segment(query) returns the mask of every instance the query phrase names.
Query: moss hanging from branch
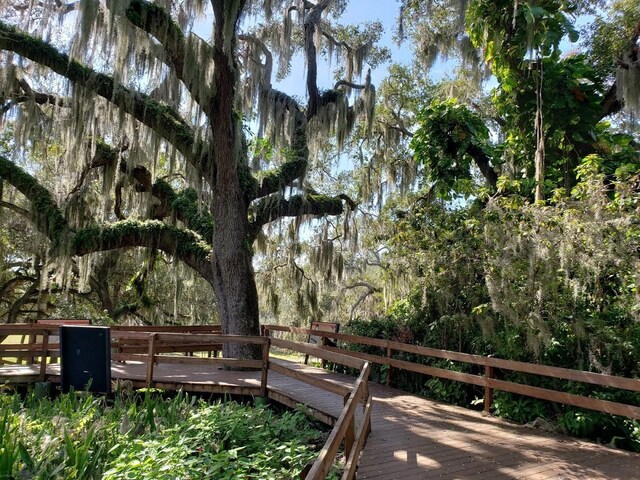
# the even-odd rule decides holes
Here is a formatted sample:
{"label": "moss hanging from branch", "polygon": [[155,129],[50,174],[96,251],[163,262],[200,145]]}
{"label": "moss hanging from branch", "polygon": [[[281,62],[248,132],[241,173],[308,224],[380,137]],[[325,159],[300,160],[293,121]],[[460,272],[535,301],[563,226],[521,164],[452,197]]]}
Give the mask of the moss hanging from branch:
{"label": "moss hanging from branch", "polygon": [[61,211],[48,190],[40,185],[36,179],[27,173],[8,159],[0,155],[0,177],[19,191],[31,201],[31,214],[37,229],[45,235],[56,244],[60,244],[62,235],[67,231],[68,225]]}

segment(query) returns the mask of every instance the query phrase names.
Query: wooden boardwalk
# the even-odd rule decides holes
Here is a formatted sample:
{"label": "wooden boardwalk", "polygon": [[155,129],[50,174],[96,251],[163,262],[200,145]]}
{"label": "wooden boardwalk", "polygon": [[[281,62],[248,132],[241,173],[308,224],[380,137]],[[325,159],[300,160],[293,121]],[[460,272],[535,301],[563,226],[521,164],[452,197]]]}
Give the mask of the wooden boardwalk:
{"label": "wooden boardwalk", "polygon": [[[358,479],[499,479],[609,479],[640,480],[640,455],[572,438],[549,434],[517,425],[473,411],[428,400],[376,384],[369,384],[374,401],[371,434],[360,460]],[[158,364],[153,377],[158,386],[182,386],[194,391],[205,391],[208,384],[227,385],[230,393],[244,387],[254,387],[260,383],[259,372],[227,372],[196,365],[168,365]],[[271,371],[268,378],[269,397],[286,404],[303,403],[312,408],[327,421],[335,419],[343,408],[343,399],[339,396]],[[113,363],[112,376],[137,383],[145,380],[145,364]],[[288,366],[339,385],[351,386],[354,378],[303,365],[292,365],[287,362]],[[59,371],[58,365],[50,365],[47,374],[55,381]]]}
{"label": "wooden boardwalk", "polygon": [[[640,455],[573,438],[545,433],[467,409],[432,401],[370,382],[370,390],[373,397],[372,430],[359,464],[358,479],[401,480],[426,479],[465,479],[482,480],[533,479],[584,480],[607,479],[640,480]],[[289,393],[297,395],[302,401],[318,408],[321,395],[325,397],[323,408],[331,408],[326,395],[303,384],[296,390],[295,380],[283,378],[287,383],[285,387]],[[319,375],[324,379],[341,384],[348,384],[352,378],[312,367],[301,365],[297,369]],[[342,403],[333,395],[333,411],[339,412]],[[281,381],[277,376],[270,374],[269,384],[279,385]]]}

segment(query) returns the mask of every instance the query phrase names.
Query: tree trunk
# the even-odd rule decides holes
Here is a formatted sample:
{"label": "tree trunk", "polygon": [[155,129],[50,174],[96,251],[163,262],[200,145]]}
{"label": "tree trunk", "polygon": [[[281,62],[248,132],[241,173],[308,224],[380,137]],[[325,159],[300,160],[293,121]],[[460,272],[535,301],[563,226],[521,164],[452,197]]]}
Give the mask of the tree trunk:
{"label": "tree trunk", "polygon": [[[259,319],[258,298],[252,263],[252,256],[247,241],[248,223],[246,213],[237,207],[237,203],[230,201],[218,202],[214,212],[216,224],[214,236],[213,268],[214,274],[213,283],[223,334],[244,335],[259,335]],[[224,346],[223,353],[225,357],[240,358],[260,358],[261,351],[258,346],[239,344],[228,344]]]}
{"label": "tree trunk", "polygon": [[[259,335],[259,313],[257,292],[252,264],[251,246],[249,242],[249,223],[247,214],[250,201],[243,189],[241,169],[247,167],[241,121],[235,112],[236,98],[239,79],[235,54],[235,37],[228,38],[229,32],[234,32],[241,7],[230,5],[225,2],[213,3],[216,20],[213,51],[215,67],[213,83],[216,87],[216,93],[207,112],[212,122],[212,155],[215,165],[212,209],[215,225],[213,237],[213,265],[214,287],[223,334]],[[258,345],[236,344],[226,344],[223,348],[223,356],[235,358],[261,358],[261,349]]]}

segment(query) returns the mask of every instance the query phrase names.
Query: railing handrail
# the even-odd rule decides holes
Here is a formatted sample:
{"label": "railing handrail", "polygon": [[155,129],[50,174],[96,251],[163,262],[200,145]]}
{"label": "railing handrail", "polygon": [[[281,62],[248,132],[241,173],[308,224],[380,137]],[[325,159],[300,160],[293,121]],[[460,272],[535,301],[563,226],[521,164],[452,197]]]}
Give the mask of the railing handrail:
{"label": "railing handrail", "polygon": [[143,332],[151,333],[153,332],[164,333],[187,333],[192,332],[196,333],[203,332],[221,333],[222,331],[221,325],[217,324],[212,325],[189,325],[185,326],[171,325],[154,326],[142,325],[114,325],[110,326],[111,332],[120,331]]}
{"label": "railing handrail", "polygon": [[334,363],[338,363],[351,368],[362,369],[366,361],[354,357],[354,356],[338,352],[330,352],[320,347],[309,344],[274,338],[271,338],[271,345],[280,348],[294,350],[300,353],[308,354]]}
{"label": "railing handrail", "polygon": [[[386,349],[386,356],[369,354],[323,345],[316,348],[331,352],[354,356],[370,362],[433,376],[485,387],[485,412],[491,408],[493,389],[501,390],[550,401],[558,402],[636,419],[640,418],[640,407],[537,387],[495,379],[493,369],[496,368],[580,382],[632,391],[640,391],[640,379],[636,379],[509,360],[437,349],[398,342],[340,333],[277,325],[262,325],[264,332],[276,331],[329,338],[350,343],[380,347]],[[394,352],[410,353],[472,364],[484,367],[484,375],[477,375],[428,366],[404,360],[392,358]]]}
{"label": "railing handrail", "polygon": [[0,324],[0,336],[15,335],[41,335],[45,332],[52,334],[57,334],[59,327],[55,326],[39,324],[19,324]]}
{"label": "railing handrail", "polygon": [[[320,480],[325,478],[330,470],[343,438],[347,435],[347,431],[354,421],[355,417],[356,408],[363,398],[363,405],[369,401],[368,394],[367,382],[370,371],[370,363],[365,363],[355,384],[334,427],[328,437],[306,478],[310,480]],[[347,450],[346,457],[351,456],[351,452]],[[346,449],[350,450],[351,446]]]}

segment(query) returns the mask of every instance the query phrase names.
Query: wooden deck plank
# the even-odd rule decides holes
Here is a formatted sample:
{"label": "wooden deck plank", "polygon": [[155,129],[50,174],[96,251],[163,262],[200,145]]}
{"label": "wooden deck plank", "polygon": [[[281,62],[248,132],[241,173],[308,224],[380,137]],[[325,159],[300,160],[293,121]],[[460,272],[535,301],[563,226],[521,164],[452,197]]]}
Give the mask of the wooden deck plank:
{"label": "wooden deck plank", "polygon": [[[360,460],[358,479],[434,479],[499,480],[640,479],[640,455],[576,439],[534,430],[471,410],[435,402],[375,384],[369,384],[373,398],[372,431]],[[198,391],[224,391],[235,393],[259,392],[260,372],[231,372],[204,365],[177,365],[160,363],[155,366],[154,379],[167,388],[183,388]],[[338,416],[343,406],[343,400],[340,396],[272,371],[267,379],[272,398],[308,405],[328,424]],[[353,386],[354,378],[305,365],[273,360],[296,370],[344,387]],[[146,378],[146,364],[133,362],[121,363],[113,362],[111,377],[129,380],[142,386]],[[21,377],[36,380],[40,366],[0,366],[0,379],[10,377],[2,374],[12,368],[13,380]],[[59,377],[59,365],[51,365],[46,372],[54,380]]]}
{"label": "wooden deck plank", "polygon": [[0,384],[6,383],[32,383],[38,381],[40,370],[40,365],[0,365]]}
{"label": "wooden deck plank", "polygon": [[374,399],[373,428],[360,462],[358,479],[395,479],[506,479],[535,478],[577,479],[640,479],[640,455],[572,438],[548,434],[467,409],[430,401],[372,383],[370,389]]}

